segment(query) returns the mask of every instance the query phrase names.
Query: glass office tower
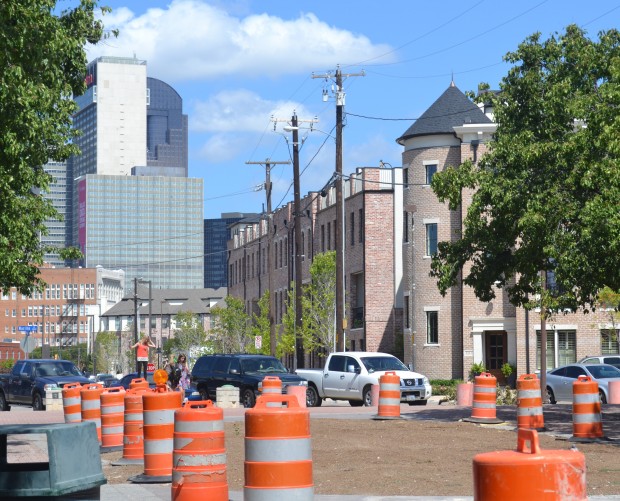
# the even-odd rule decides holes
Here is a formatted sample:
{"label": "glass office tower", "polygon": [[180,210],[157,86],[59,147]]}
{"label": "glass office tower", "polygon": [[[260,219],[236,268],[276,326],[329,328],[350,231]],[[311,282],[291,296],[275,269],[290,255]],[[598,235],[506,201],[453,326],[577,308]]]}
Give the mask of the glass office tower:
{"label": "glass office tower", "polygon": [[80,248],[85,256],[85,267],[102,266],[109,269],[124,269],[127,275],[126,290],[133,290],[132,277],[151,280],[154,288],[170,288],[175,289],[203,287],[203,180],[197,178],[137,176],[110,176],[86,175],[76,180],[78,193],[78,239]]}

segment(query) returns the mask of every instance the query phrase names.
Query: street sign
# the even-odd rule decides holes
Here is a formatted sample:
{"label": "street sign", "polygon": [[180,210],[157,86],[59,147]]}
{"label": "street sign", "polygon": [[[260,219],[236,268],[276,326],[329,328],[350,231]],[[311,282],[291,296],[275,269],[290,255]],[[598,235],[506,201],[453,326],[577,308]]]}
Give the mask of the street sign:
{"label": "street sign", "polygon": [[28,336],[26,337],[20,341],[20,345],[24,352],[28,354],[32,352],[36,346],[37,344],[35,339],[31,337]]}
{"label": "street sign", "polygon": [[18,331],[25,332],[37,332],[37,326],[32,325],[30,326],[18,326]]}
{"label": "street sign", "polygon": [[255,349],[261,349],[262,345],[262,336],[258,335],[256,336],[255,337]]}
{"label": "street sign", "polygon": [[147,366],[147,372],[154,372],[155,370],[155,364],[153,363],[148,363]]}

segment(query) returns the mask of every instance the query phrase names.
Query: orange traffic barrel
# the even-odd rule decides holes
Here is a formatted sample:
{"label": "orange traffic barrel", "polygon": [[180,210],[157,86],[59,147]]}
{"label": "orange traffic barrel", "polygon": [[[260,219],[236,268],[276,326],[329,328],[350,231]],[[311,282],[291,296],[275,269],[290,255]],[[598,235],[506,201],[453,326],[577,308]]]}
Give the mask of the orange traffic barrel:
{"label": "orange traffic barrel", "polygon": [[496,424],[504,422],[496,417],[496,404],[497,380],[491,373],[483,373],[475,377],[472,407],[472,414],[470,418],[464,418],[463,421],[479,423]]}
{"label": "orange traffic barrel", "polygon": [[[282,383],[279,377],[275,376],[265,376],[261,384],[261,395],[272,394],[282,394]],[[281,403],[277,402],[269,402],[268,406],[281,406]]]}
{"label": "orange traffic barrel", "polygon": [[123,439],[123,456],[118,460],[111,463],[116,466],[131,464],[143,464],[144,456],[143,412],[143,406],[142,395],[152,390],[144,388],[127,389],[124,399],[124,416]]}
{"label": "orange traffic barrel", "polygon": [[516,384],[517,388],[517,427],[535,429],[539,431],[545,430],[540,382],[536,374],[524,374],[519,377]]}
{"label": "orange traffic barrel", "polygon": [[[312,452],[310,430],[310,416],[308,410],[299,406],[297,398],[293,395],[281,395],[269,394],[258,397],[255,407],[245,412],[245,457],[244,466],[245,472],[244,501],[251,501],[274,499],[294,499],[298,501],[313,500],[314,494],[312,467]],[[280,407],[268,407],[267,404],[275,402],[285,404]]]}
{"label": "orange traffic barrel", "polygon": [[65,423],[73,423],[82,421],[81,412],[81,384],[76,382],[72,383],[68,383],[64,385],[62,390],[63,408]]}
{"label": "orange traffic barrel", "polygon": [[158,385],[155,391],[142,393],[143,405],[144,460],[144,473],[130,478],[131,483],[167,483],[172,481],[172,460],[175,410],[181,408],[183,399],[181,391],[169,391],[165,385]]}
{"label": "orange traffic barrel", "polygon": [[131,380],[130,385],[130,389],[143,388],[149,389],[149,384],[147,380],[143,378],[136,378]]}
{"label": "orange traffic barrel", "polygon": [[97,435],[100,446],[101,444],[101,415],[100,396],[104,389],[103,385],[99,383],[91,383],[82,386],[80,391],[81,403],[81,409],[82,421],[93,421],[96,426]]}
{"label": "orange traffic barrel", "polygon": [[604,438],[603,433],[601,414],[601,406],[598,388],[598,383],[589,376],[581,375],[573,384],[573,436],[570,440],[577,441],[590,441]]}
{"label": "orange traffic barrel", "polygon": [[527,499],[539,501],[564,500],[586,500],[586,467],[584,455],[575,449],[541,451],[536,430],[528,429],[518,429],[517,451],[498,451],[478,454],[473,459],[474,501],[520,501]]}
{"label": "orange traffic barrel", "polygon": [[207,499],[211,501],[228,501],[228,486],[226,472],[226,458],[223,410],[214,406],[210,400],[204,401],[188,401],[183,408],[175,410],[174,426],[172,483],[171,497],[172,501],[193,501],[201,499]]}
{"label": "orange traffic barrel", "polygon": [[400,384],[400,378],[394,371],[387,371],[379,379],[379,390],[378,413],[373,419],[377,419],[381,420],[388,419],[400,419],[400,401],[401,397]]}
{"label": "orange traffic barrel", "polygon": [[101,448],[103,452],[108,452],[122,449],[123,445],[124,421],[124,405],[125,391],[123,387],[113,387],[104,389],[100,396],[101,410],[101,429],[102,439]]}

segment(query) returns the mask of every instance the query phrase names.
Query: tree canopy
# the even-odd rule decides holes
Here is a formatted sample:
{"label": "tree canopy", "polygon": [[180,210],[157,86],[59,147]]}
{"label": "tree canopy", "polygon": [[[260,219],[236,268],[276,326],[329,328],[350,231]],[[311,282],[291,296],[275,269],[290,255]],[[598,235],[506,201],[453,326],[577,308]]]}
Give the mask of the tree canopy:
{"label": "tree canopy", "polygon": [[[38,275],[45,253],[55,250],[40,243],[40,234],[46,234],[45,220],[60,217],[50,202],[41,195],[50,189],[51,177],[42,168],[49,160],[62,161],[78,151],[71,141],[76,133],[71,124],[71,116],[77,109],[72,97],[85,91],[86,57],[85,48],[87,43],[96,44],[105,36],[101,21],[95,18],[98,0],[81,0],[73,7],[56,15],[56,0],[3,0],[0,4],[0,142],[0,289],[5,291],[14,285],[22,294],[30,294],[39,281]],[[102,6],[101,11],[106,12],[110,10]]]}
{"label": "tree canopy", "polygon": [[512,304],[532,307],[532,295],[540,294],[545,281],[540,280],[540,272],[546,272],[549,282],[555,284],[547,307],[554,309],[596,308],[598,292],[606,286],[620,291],[620,35],[617,29],[599,33],[598,41],[588,38],[586,32],[574,25],[544,41],[539,33],[532,35],[504,58],[512,67],[502,81],[498,93],[486,93],[478,97],[493,104],[497,130],[485,153],[476,165],[469,160],[456,168],[449,168],[433,177],[432,187],[440,200],[448,202],[451,209],[459,208],[463,193],[473,190],[472,200],[464,217],[462,239],[452,242],[441,242],[433,259],[431,275],[437,277],[440,291],[445,294],[448,288],[457,284],[466,262],[472,265],[462,276],[463,283],[471,286],[479,299],[489,301],[495,298],[495,286],[505,287]]}

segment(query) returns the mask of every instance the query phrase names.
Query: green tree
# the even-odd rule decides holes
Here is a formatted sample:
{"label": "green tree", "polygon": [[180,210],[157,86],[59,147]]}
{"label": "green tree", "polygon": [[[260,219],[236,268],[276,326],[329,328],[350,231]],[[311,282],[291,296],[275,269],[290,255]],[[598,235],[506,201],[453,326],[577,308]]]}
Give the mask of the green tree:
{"label": "green tree", "polygon": [[259,313],[252,315],[253,322],[251,331],[254,338],[260,337],[261,341],[261,348],[257,350],[255,348],[255,344],[248,349],[250,353],[256,352],[264,354],[269,354],[270,350],[269,342],[270,338],[269,304],[269,291],[267,290],[258,301]]}
{"label": "green tree", "polygon": [[199,316],[191,312],[180,312],[175,315],[174,319],[176,327],[174,330],[174,339],[172,340],[173,350],[186,354],[188,362],[191,364],[191,354],[197,349],[204,345],[206,341],[206,333]]}
{"label": "green tree", "polygon": [[100,373],[107,373],[116,374],[116,370],[120,370],[121,362],[119,359],[119,338],[115,332],[106,331],[97,333],[94,349],[95,353],[93,364],[94,366],[96,363],[96,371]]}
{"label": "green tree", "polygon": [[605,312],[612,329],[608,329],[611,338],[611,342],[615,343],[616,350],[618,347],[618,335],[620,331],[620,293],[615,291],[608,287],[604,287],[599,293],[598,298],[598,302],[599,308]]}
{"label": "green tree", "polygon": [[[291,282],[291,286],[288,291],[287,295],[286,308],[282,317],[282,329],[276,347],[276,355],[279,357],[296,353],[295,352],[297,338],[296,331],[297,327],[296,322],[296,312],[295,303],[296,299],[295,288],[295,282]],[[304,323],[302,318],[302,325],[306,324]]]}
{"label": "green tree", "polygon": [[336,254],[334,250],[323,253],[316,254],[310,267],[311,281],[304,290],[303,301],[304,323],[306,334],[305,349],[310,350],[317,350],[321,352],[329,352],[333,351],[335,339],[336,261]]}
{"label": "green tree", "polygon": [[[451,209],[458,209],[463,193],[473,189],[472,201],[464,218],[461,239],[453,242],[441,242],[433,259],[431,275],[436,276],[441,293],[457,284],[465,263],[472,264],[462,279],[483,302],[495,298],[495,286],[505,288],[512,304],[533,308],[535,295],[541,295],[546,282],[552,285],[544,306],[553,311],[595,308],[600,290],[605,286],[620,291],[620,121],[617,111],[620,105],[620,34],[615,30],[600,32],[598,41],[590,40],[579,27],[569,26],[564,34],[557,34],[543,42],[539,33],[531,36],[504,59],[514,65],[502,81],[500,94],[487,93],[480,97],[493,103],[497,130],[485,153],[477,164],[468,161],[457,168],[450,168],[433,177],[432,188],[441,201],[447,201]],[[540,272],[546,272],[547,280],[540,280]]]}
{"label": "green tree", "polygon": [[228,353],[243,352],[254,346],[254,341],[250,331],[250,318],[245,311],[244,304],[241,299],[231,296],[226,296],[225,301],[226,307],[212,307],[211,314],[214,324],[210,331],[210,336],[208,341],[216,352]]}
{"label": "green tree", "polygon": [[[0,289],[6,291],[14,285],[22,294],[29,295],[40,283],[39,272],[45,253],[55,250],[40,242],[40,235],[47,232],[44,222],[49,218],[60,218],[50,201],[43,199],[42,193],[49,191],[51,177],[41,167],[50,160],[63,161],[78,151],[71,141],[77,132],[72,129],[71,117],[77,108],[71,97],[84,93],[85,88],[86,58],[85,48],[87,44],[97,44],[104,36],[102,21],[95,19],[97,0],[81,0],[77,6],[56,14],[56,0],[3,0],[0,4],[0,142]],[[74,251],[60,252],[63,257],[75,257],[80,254]],[[101,13],[109,12],[108,8],[102,7]]]}

